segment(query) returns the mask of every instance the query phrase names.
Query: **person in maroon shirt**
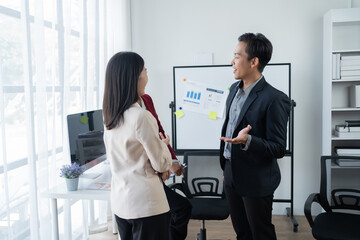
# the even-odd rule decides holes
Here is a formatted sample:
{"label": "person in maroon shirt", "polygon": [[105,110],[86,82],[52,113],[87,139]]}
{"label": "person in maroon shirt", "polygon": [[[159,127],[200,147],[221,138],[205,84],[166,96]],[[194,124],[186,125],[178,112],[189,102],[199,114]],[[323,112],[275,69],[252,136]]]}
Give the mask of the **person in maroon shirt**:
{"label": "person in maroon shirt", "polygon": [[[171,217],[170,224],[170,240],[184,240],[187,235],[187,227],[191,214],[192,206],[188,199],[180,195],[168,187],[164,183],[164,188],[165,192],[170,208]],[[158,124],[159,128],[159,134],[163,137],[165,136],[165,132],[159,120],[151,97],[146,94],[141,95],[143,106],[141,102],[143,108],[145,107],[155,118]],[[181,176],[184,172],[184,168],[178,161],[174,152],[172,148],[169,143],[168,147],[172,157],[173,161],[170,171],[177,176]],[[163,176],[163,180],[169,178],[169,174],[164,174],[167,176]]]}

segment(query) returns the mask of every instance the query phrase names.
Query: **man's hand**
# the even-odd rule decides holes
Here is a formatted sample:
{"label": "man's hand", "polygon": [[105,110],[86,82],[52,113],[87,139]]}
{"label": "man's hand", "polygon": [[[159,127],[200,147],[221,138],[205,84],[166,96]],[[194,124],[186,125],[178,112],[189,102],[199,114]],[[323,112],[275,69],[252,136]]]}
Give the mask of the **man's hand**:
{"label": "man's hand", "polygon": [[183,165],[182,165],[177,162],[174,162],[173,161],[172,166],[170,169],[171,172],[177,176],[178,176],[182,175],[185,171]]}
{"label": "man's hand", "polygon": [[234,144],[246,144],[246,142],[248,138],[248,133],[252,128],[249,124],[248,126],[244,128],[241,130],[236,138],[230,139],[225,137],[221,137],[220,140],[226,142],[228,142]]}
{"label": "man's hand", "polygon": [[168,135],[166,135],[166,138],[160,131],[159,136],[160,134],[160,139],[167,145],[169,145],[170,141],[170,139]]}

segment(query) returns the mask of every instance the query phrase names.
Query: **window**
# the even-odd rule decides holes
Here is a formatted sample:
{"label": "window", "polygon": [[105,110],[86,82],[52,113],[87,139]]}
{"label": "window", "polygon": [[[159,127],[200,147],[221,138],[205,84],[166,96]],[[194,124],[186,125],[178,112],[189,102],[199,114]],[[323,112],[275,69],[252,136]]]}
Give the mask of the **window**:
{"label": "window", "polygon": [[108,56],[112,52],[106,45],[117,46],[107,38],[107,22],[113,22],[106,19],[112,16],[108,9],[122,7],[113,1],[99,0],[90,1],[80,0],[0,0],[0,153],[0,235],[0,239],[41,239],[41,236],[51,236],[40,226],[49,220],[49,206],[42,206],[41,194],[59,182],[58,174],[60,166],[67,162],[67,134],[65,130],[66,114],[101,108],[103,83],[103,75]]}

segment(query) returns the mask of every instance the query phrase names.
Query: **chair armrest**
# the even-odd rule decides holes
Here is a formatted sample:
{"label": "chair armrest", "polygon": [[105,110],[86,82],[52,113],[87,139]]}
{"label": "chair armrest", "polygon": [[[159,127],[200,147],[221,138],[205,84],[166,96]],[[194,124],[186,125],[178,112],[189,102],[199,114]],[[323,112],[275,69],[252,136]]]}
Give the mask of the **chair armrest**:
{"label": "chair armrest", "polygon": [[313,220],[311,213],[311,211],[312,203],[316,202],[320,204],[321,206],[320,199],[320,194],[318,193],[314,193],[310,194],[305,203],[304,208],[304,213],[306,218],[309,223],[310,227],[312,228],[314,223]]}
{"label": "chair armrest", "polygon": [[192,197],[188,189],[184,184],[180,183],[173,183],[166,186],[173,190],[178,190],[182,192],[187,198],[192,198]]}
{"label": "chair armrest", "polygon": [[183,192],[183,185],[180,183],[173,183],[168,185],[167,185],[170,189],[175,190],[175,189],[179,190]]}

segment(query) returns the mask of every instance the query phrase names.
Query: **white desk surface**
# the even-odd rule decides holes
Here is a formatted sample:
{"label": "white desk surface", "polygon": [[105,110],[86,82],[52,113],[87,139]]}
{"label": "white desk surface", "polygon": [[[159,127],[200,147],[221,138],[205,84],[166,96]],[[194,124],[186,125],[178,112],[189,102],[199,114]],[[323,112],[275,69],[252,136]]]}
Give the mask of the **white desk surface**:
{"label": "white desk surface", "polygon": [[54,188],[50,190],[47,196],[48,198],[65,199],[94,200],[110,200],[110,192],[109,190],[105,190],[83,189],[80,188],[76,191],[67,191],[66,186],[62,185]]}
{"label": "white desk surface", "polygon": [[44,196],[49,198],[64,199],[101,200],[110,200],[110,190],[94,189],[94,183],[111,183],[111,175],[110,168],[109,164],[105,164],[103,162],[95,166],[84,173],[85,176],[87,172],[88,174],[98,173],[102,175],[94,179],[80,177],[79,182],[78,190],[74,191],[67,191],[66,185],[64,179],[62,184],[58,185],[51,189],[50,188],[49,192]]}
{"label": "white desk surface", "polygon": [[[105,162],[102,162],[85,172],[84,175],[89,174],[98,174],[99,176],[93,179],[84,177],[80,177],[79,182],[78,190],[74,191],[67,191],[65,180],[59,185],[49,190],[49,192],[45,193],[44,196],[51,199],[51,207],[53,227],[53,240],[59,240],[58,212],[57,205],[57,199],[66,199],[89,200],[110,200],[110,190],[92,189],[95,186],[94,183],[110,183],[111,177],[110,165]],[[65,239],[72,239],[71,224],[71,219],[67,224],[65,232]],[[88,232],[87,222],[87,217],[84,217],[83,219],[84,227],[84,236],[87,236]],[[117,230],[114,215],[112,215],[113,219],[113,233],[116,234]]]}

